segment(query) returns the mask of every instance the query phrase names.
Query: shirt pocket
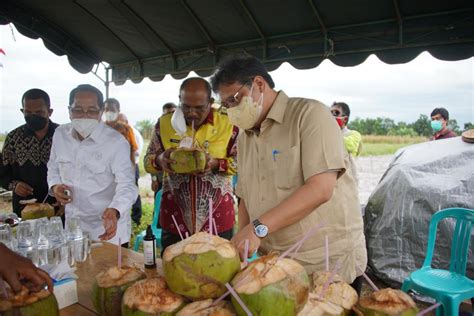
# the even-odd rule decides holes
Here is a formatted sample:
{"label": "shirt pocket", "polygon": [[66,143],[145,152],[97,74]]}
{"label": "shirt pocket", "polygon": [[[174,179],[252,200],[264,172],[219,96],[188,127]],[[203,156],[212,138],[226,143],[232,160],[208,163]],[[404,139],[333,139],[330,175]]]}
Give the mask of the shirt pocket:
{"label": "shirt pocket", "polygon": [[85,164],[85,168],[87,169],[87,174],[84,175],[87,177],[88,182],[90,181],[102,186],[108,184],[110,181],[111,174],[108,171],[108,169],[106,165],[102,162],[97,164],[93,164],[89,163]]}
{"label": "shirt pocket", "polygon": [[286,190],[291,189],[298,187],[302,184],[302,177],[300,152],[298,146],[294,146],[289,149],[278,154],[277,158],[275,160],[276,165],[275,176],[275,183],[277,188]]}
{"label": "shirt pocket", "polygon": [[61,182],[65,184],[72,184],[73,182],[74,170],[73,166],[73,162],[67,157],[58,157],[56,161],[57,161]]}

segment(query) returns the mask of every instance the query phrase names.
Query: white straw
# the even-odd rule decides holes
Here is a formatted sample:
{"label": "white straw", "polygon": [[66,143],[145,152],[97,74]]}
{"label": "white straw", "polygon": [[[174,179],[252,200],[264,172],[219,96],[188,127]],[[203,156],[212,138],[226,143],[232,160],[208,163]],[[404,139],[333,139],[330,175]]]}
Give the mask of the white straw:
{"label": "white straw", "polygon": [[239,296],[229,283],[226,283],[225,285],[228,290],[234,297],[240,305],[245,312],[246,312],[247,316],[253,316],[253,315],[245,304],[241,299]]}
{"label": "white straw", "polygon": [[172,213],[172,219],[178,231],[179,235],[182,241],[184,239],[179,227],[179,226],[174,215]]}
{"label": "white straw", "polygon": [[426,314],[431,311],[434,310],[440,306],[441,306],[441,303],[437,302],[439,303],[436,303],[428,308],[424,310],[423,310],[417,314],[417,316],[421,316]]}
{"label": "white straw", "polygon": [[372,288],[375,291],[379,291],[378,287],[374,284],[372,280],[370,280],[370,279],[362,269],[357,265],[356,266],[362,274],[362,275]]}
{"label": "white straw", "polygon": [[185,237],[188,238],[189,236],[189,234],[187,230],[185,233]]}
{"label": "white straw", "polygon": [[329,271],[329,248],[328,235],[326,235],[325,238],[325,259],[326,267],[326,271]]}
{"label": "white straw", "polygon": [[244,266],[245,268],[248,264],[248,260],[249,246],[249,239],[245,239],[244,252]]}
{"label": "white straw", "polygon": [[[212,200],[213,199],[209,198],[209,234],[212,235],[213,233],[213,205]],[[217,235],[217,230],[216,233]]]}
{"label": "white straw", "polygon": [[216,222],[214,217],[213,219],[213,224],[214,230],[216,237],[218,234]]}

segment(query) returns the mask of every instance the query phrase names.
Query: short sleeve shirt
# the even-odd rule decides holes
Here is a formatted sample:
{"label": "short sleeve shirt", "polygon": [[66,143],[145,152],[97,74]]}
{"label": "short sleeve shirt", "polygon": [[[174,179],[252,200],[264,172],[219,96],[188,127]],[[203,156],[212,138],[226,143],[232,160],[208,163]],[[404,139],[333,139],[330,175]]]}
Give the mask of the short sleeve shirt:
{"label": "short sleeve shirt", "polygon": [[273,250],[283,252],[301,238],[305,232],[321,222],[325,222],[325,226],[302,246],[295,258],[310,272],[324,269],[324,238],[328,234],[330,251],[330,261],[333,265],[338,259],[342,260],[342,267],[339,273],[347,282],[352,282],[357,274],[355,267],[357,263],[363,270],[367,262],[363,225],[356,184],[351,174],[348,154],[344,147],[342,133],[327,107],[318,101],[300,98],[289,98],[284,92],[280,91],[258,133],[254,131],[246,131],[239,136],[237,156],[239,175],[236,194],[243,199],[252,221],[280,203],[292,194],[314,175],[337,170],[338,178],[333,197],[300,221],[271,234],[262,240],[261,249],[265,252]]}

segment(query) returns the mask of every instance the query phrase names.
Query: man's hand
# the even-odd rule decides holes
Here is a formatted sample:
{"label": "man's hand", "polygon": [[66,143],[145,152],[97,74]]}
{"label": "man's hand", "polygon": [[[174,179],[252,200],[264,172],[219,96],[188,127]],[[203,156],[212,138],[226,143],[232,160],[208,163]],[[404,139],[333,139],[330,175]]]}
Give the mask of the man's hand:
{"label": "man's hand", "polygon": [[249,241],[249,250],[246,257],[251,257],[258,249],[260,247],[261,241],[254,233],[254,228],[252,224],[248,224],[233,237],[231,241],[238,250],[241,260],[243,261],[245,256],[244,251],[245,253],[245,240],[248,239]]}
{"label": "man's hand", "polygon": [[113,238],[116,234],[117,229],[117,225],[118,219],[120,214],[119,211],[113,208],[107,208],[104,212],[102,216],[103,223],[105,231],[104,234],[103,234],[98,237],[102,240],[109,240]]}
{"label": "man's hand", "polygon": [[204,172],[210,172],[218,169],[219,167],[219,163],[218,159],[213,158],[208,154],[206,154],[206,170],[205,168]]}
{"label": "man's hand", "polygon": [[52,189],[54,196],[56,199],[60,204],[60,205],[64,205],[69,203],[72,202],[72,197],[64,192],[66,191],[64,190],[68,190],[70,195],[70,190],[72,189],[68,186],[64,184],[53,185]]}
{"label": "man's hand", "polygon": [[170,164],[176,164],[175,160],[170,159],[170,153],[176,150],[175,148],[169,148],[156,157],[156,163],[162,170],[167,172],[170,173],[174,173],[174,171],[170,168]]}
{"label": "man's hand", "polygon": [[18,181],[14,189],[15,194],[21,197],[27,197],[33,194],[33,189],[31,186],[24,182]]}
{"label": "man's hand", "polygon": [[0,257],[2,258],[0,261],[0,277],[4,279],[10,286],[14,292],[20,292],[22,285],[24,285],[34,292],[41,290],[46,283],[49,291],[52,292],[53,288],[52,280],[46,272],[34,266],[32,262],[26,258],[18,255],[9,249],[4,245],[0,243]]}

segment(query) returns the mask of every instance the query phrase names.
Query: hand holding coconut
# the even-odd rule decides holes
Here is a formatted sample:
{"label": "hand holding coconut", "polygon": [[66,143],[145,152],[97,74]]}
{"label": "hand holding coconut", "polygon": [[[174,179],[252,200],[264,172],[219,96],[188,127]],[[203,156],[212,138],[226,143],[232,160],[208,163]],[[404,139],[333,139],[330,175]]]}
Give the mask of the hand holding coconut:
{"label": "hand holding coconut", "polygon": [[[254,228],[252,224],[248,224],[242,229],[233,237],[231,241],[238,250],[241,260],[244,261],[245,257],[250,258],[259,248],[261,243],[261,239],[256,236],[255,233]],[[246,240],[249,240],[249,246],[246,254],[245,243]]]}
{"label": "hand holding coconut", "polygon": [[156,157],[155,164],[159,166],[163,171],[170,173],[174,173],[174,172],[171,167],[171,164],[176,164],[176,161],[170,158],[171,153],[177,149],[175,148],[169,148]]}

